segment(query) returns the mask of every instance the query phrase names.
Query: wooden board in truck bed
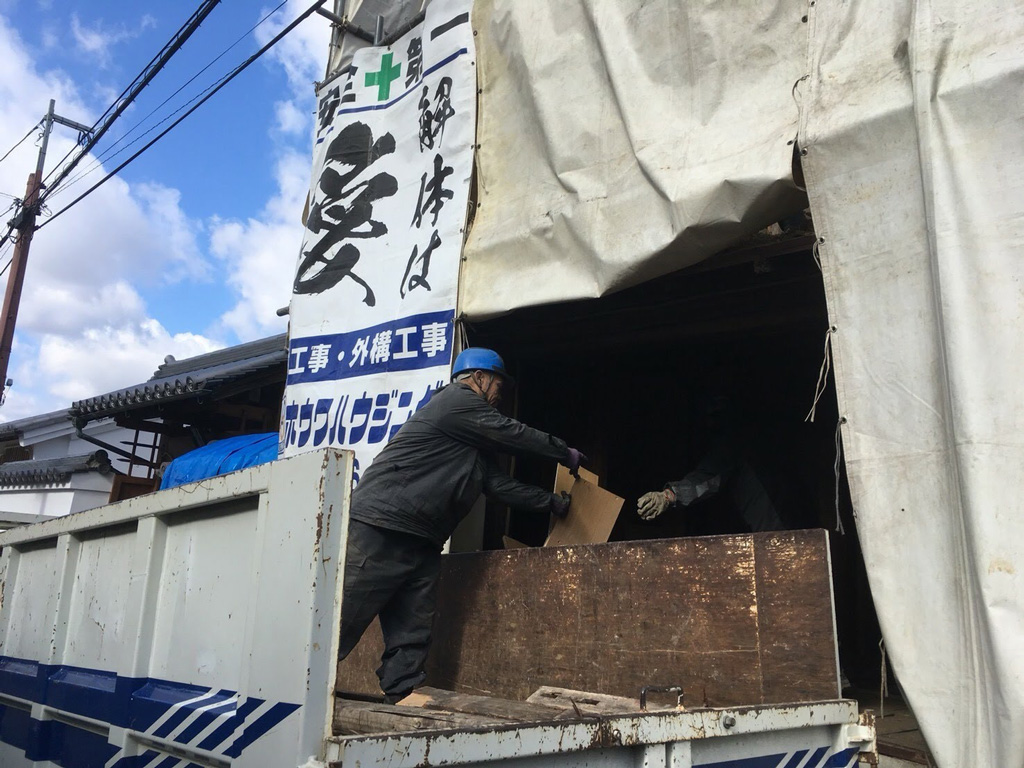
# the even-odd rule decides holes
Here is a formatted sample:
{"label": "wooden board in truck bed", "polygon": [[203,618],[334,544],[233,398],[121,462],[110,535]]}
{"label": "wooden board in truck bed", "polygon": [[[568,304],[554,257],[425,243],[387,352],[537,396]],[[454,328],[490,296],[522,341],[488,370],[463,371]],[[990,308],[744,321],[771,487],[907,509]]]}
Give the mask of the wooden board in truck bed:
{"label": "wooden board in truck bed", "polygon": [[[839,694],[827,533],[822,530],[799,531],[479,552],[445,556],[440,583],[438,613],[426,684],[463,693],[524,700],[541,686],[550,685],[636,698],[644,685],[682,685],[688,706],[733,706],[835,699]],[[339,665],[337,690],[379,695],[375,674],[382,646],[379,625],[373,624],[351,656]]]}

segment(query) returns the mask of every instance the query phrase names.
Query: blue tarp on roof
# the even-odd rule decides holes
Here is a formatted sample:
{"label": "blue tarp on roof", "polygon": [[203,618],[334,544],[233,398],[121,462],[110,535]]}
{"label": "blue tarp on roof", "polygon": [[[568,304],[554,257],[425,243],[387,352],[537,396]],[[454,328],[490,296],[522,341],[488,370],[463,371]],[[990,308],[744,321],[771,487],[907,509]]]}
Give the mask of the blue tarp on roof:
{"label": "blue tarp on roof", "polygon": [[277,458],[278,452],[278,434],[274,432],[240,436],[215,441],[181,456],[170,462],[165,471],[161,483],[161,489],[165,489],[269,462]]}

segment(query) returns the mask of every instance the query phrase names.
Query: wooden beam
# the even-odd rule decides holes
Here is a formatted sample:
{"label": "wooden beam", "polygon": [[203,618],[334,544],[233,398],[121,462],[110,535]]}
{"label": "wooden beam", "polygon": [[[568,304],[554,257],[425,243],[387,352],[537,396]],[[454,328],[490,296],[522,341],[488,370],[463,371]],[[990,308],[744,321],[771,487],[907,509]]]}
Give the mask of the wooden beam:
{"label": "wooden beam", "polygon": [[430,710],[444,710],[450,712],[521,722],[543,722],[565,717],[566,708],[533,703],[467,694],[429,687],[421,687],[400,702],[402,707],[419,707]]}
{"label": "wooden beam", "polygon": [[452,713],[433,712],[416,707],[395,706],[348,700],[337,698],[335,702],[333,728],[335,734],[340,735],[395,733],[423,730],[440,730],[465,727],[477,727],[501,723],[499,719]]}
{"label": "wooden beam", "polygon": [[[640,711],[640,703],[637,699],[549,686],[542,686],[527,698],[527,702],[559,708],[565,711],[587,715],[632,714]],[[655,711],[667,708],[663,706],[649,705],[648,710]]]}
{"label": "wooden beam", "polygon": [[124,428],[164,435],[175,436],[188,435],[188,430],[179,425],[150,421],[136,417],[134,412],[116,414],[114,419],[115,423],[119,426]]}

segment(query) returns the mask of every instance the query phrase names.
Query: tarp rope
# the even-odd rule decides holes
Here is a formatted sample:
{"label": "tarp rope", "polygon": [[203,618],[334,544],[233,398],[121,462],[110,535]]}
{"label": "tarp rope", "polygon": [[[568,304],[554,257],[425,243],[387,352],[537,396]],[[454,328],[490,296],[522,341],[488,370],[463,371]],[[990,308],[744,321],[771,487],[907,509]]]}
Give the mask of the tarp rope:
{"label": "tarp rope", "polygon": [[845,536],[845,530],[841,519],[840,510],[840,475],[842,451],[841,432],[841,426],[845,420],[841,416],[837,423],[835,434],[835,460],[834,464],[835,484],[835,498],[834,496],[836,519],[836,532]]}
{"label": "tarp rope", "polygon": [[830,339],[835,327],[830,327],[826,332],[825,336],[823,356],[823,361],[820,368],[814,396],[811,408],[805,418],[805,422],[814,422],[816,411],[816,407],[827,386],[828,375],[831,369],[831,358]]}
{"label": "tarp rope", "polygon": [[879,720],[881,721],[884,717],[884,705],[885,699],[888,695],[886,652],[884,638],[881,638],[878,645],[880,650],[881,658],[880,683],[879,704]]}

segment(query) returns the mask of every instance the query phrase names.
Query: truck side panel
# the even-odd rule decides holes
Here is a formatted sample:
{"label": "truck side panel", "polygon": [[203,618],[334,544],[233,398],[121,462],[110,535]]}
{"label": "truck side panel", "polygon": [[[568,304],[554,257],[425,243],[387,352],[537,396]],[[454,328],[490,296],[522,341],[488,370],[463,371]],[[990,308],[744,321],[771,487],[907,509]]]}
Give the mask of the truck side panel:
{"label": "truck side panel", "polygon": [[0,630],[0,759],[5,767],[47,762],[78,768],[156,765],[173,755],[205,765],[291,765],[321,754],[329,723],[340,606],[343,541],[351,482],[351,454],[332,451],[304,455],[1,534]]}

